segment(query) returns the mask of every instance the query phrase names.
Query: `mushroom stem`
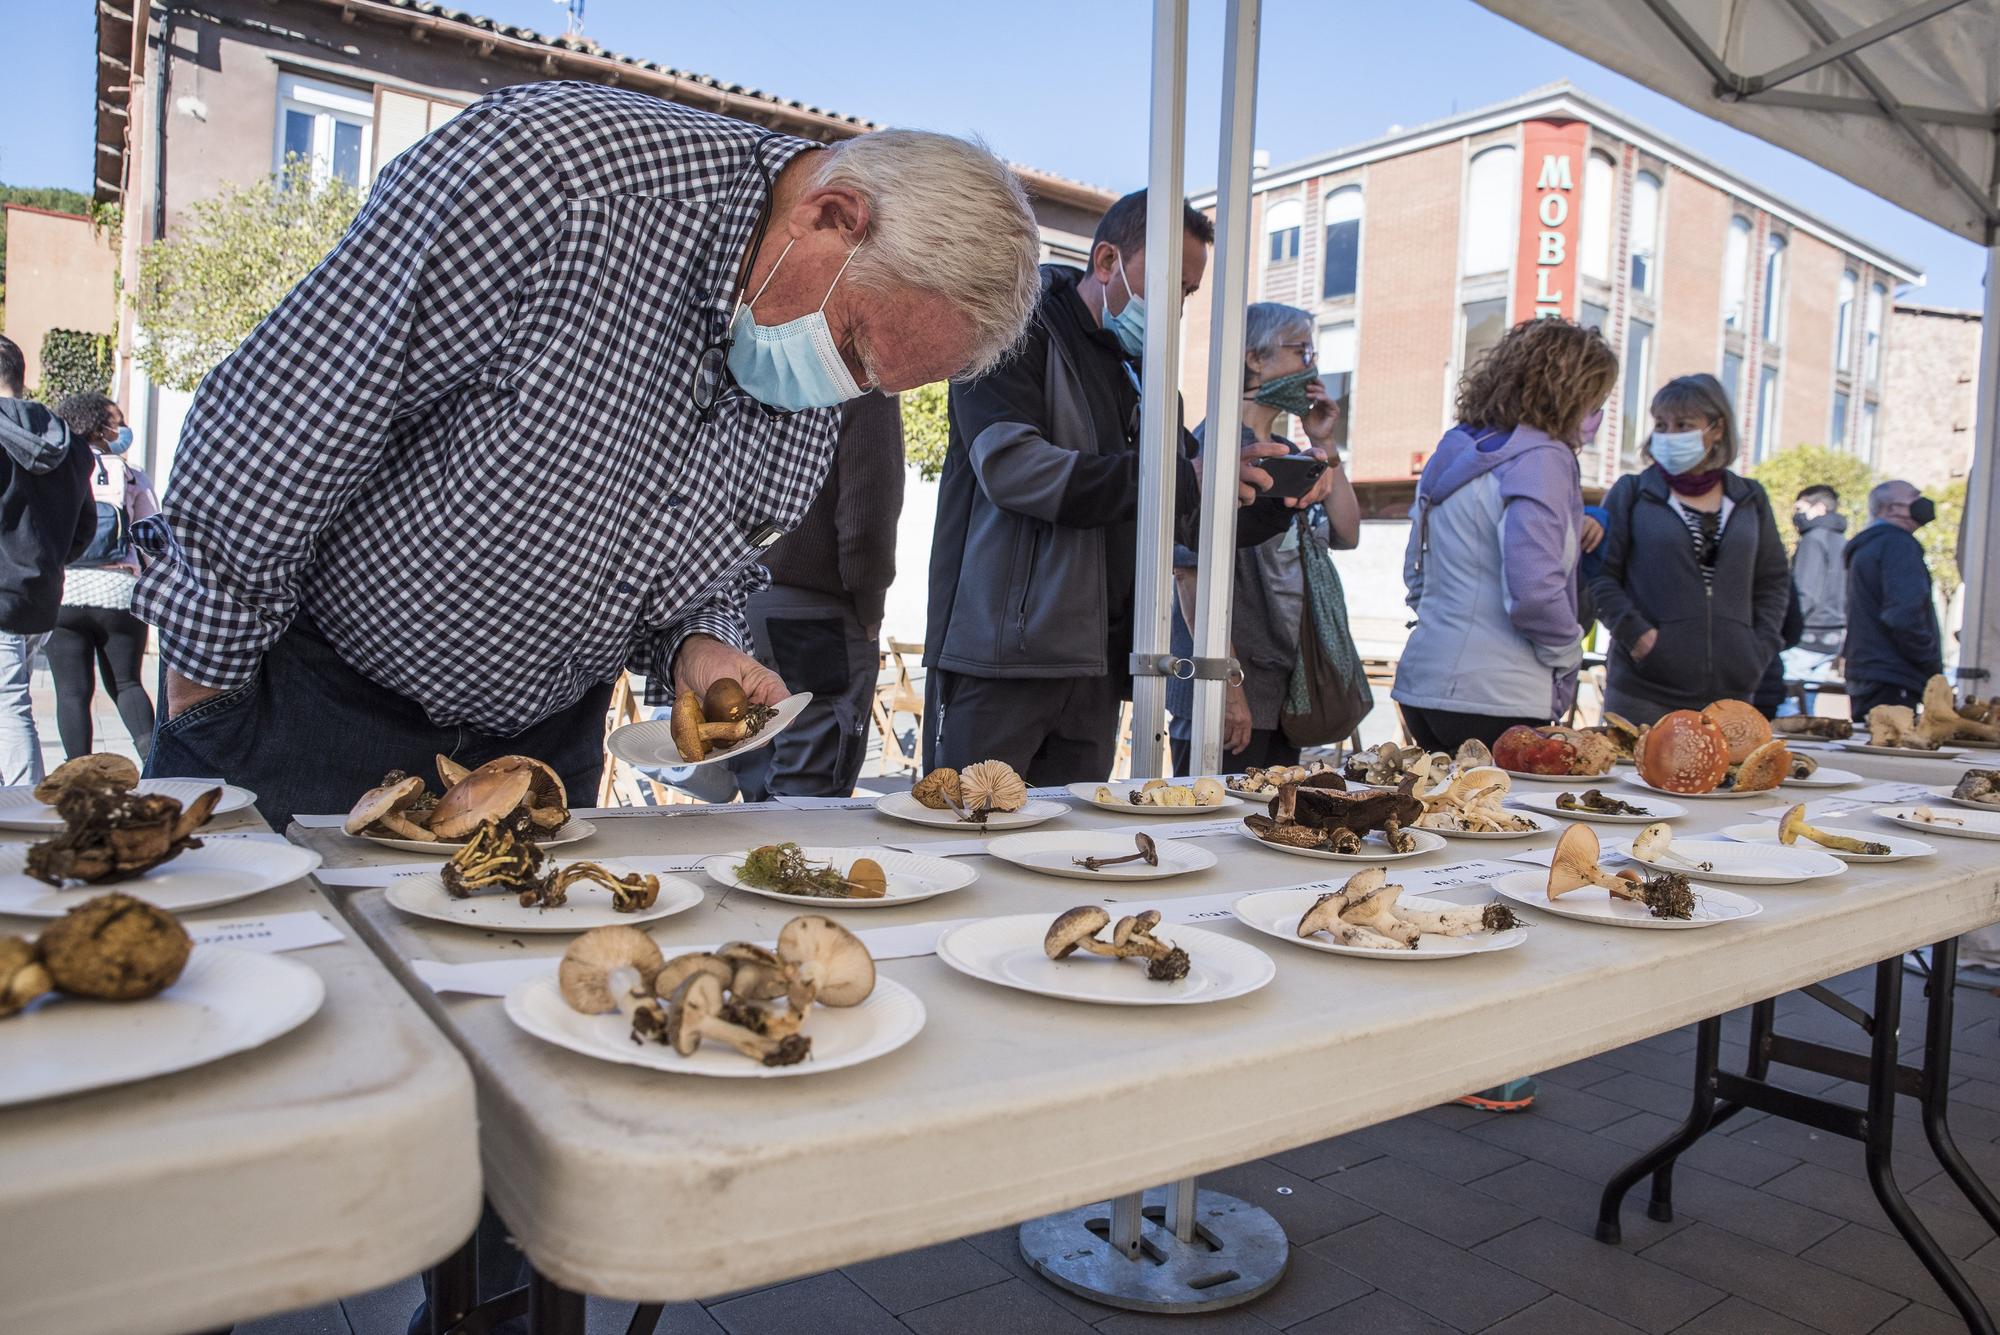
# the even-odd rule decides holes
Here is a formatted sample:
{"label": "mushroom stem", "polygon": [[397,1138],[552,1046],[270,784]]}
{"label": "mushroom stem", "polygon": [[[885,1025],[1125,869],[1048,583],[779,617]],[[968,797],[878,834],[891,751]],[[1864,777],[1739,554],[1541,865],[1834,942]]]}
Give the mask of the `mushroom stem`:
{"label": "mushroom stem", "polygon": [[1148,866],[1158,866],[1159,861],[1156,843],[1151,837],[1140,832],[1136,837],[1137,852],[1117,857],[1102,857],[1090,856],[1073,859],[1073,864],[1094,872],[1104,867],[1144,860]]}

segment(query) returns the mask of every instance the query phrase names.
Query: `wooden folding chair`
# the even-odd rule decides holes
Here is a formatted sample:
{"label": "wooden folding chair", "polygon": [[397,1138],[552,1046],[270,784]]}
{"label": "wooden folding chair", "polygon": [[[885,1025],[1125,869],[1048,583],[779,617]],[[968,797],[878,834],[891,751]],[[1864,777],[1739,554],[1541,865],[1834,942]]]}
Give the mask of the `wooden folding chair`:
{"label": "wooden folding chair", "polygon": [[[602,806],[668,805],[690,803],[692,799],[641,773],[630,765],[607,752],[607,763],[603,770],[597,804]],[[629,673],[621,673],[614,687],[606,719],[606,734],[625,724],[644,721],[645,714],[633,690]]]}

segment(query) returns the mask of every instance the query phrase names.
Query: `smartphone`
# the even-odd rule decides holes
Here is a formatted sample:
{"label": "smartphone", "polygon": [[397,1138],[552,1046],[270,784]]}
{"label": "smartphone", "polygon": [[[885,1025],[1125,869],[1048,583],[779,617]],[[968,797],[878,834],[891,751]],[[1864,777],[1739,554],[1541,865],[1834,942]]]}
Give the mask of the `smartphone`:
{"label": "smartphone", "polygon": [[1268,497],[1295,499],[1304,495],[1314,487],[1328,466],[1323,461],[1306,455],[1293,455],[1269,458],[1258,461],[1256,465],[1272,477],[1274,485],[1262,494]]}

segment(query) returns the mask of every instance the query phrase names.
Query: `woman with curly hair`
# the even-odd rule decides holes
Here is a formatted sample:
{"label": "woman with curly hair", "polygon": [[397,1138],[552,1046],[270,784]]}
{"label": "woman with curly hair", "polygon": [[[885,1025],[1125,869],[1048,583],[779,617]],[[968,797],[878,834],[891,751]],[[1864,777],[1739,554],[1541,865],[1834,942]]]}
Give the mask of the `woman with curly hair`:
{"label": "woman with curly hair", "polygon": [[1430,750],[1454,751],[1470,737],[1491,745],[1510,725],[1546,725],[1571,707],[1581,655],[1576,569],[1586,536],[1577,453],[1594,438],[1618,370],[1617,358],[1597,331],[1559,319],[1537,319],[1517,325],[1462,378],[1453,425],[1427,461],[1418,485],[1404,567],[1408,604],[1417,615],[1392,690],[1413,740]]}
{"label": "woman with curly hair", "polygon": [[1605,707],[1638,724],[1650,724],[1672,709],[1701,709],[1720,698],[1749,700],[1781,649],[1792,593],[1788,564],[1768,497],[1761,485],[1732,471],[1739,445],[1727,394],[1714,376],[1699,373],[1670,380],[1652,400],[1653,432],[1643,451],[1650,466],[1616,481],[1605,501],[1611,520],[1602,565],[1590,583],[1597,607],[1615,639],[1607,664]]}

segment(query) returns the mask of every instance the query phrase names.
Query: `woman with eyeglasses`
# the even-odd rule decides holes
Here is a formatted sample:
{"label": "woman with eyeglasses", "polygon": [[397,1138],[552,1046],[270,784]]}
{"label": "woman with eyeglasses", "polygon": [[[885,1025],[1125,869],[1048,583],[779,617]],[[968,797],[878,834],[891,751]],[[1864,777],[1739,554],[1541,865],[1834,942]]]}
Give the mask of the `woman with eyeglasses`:
{"label": "woman with eyeglasses", "polygon": [[[1359,537],[1359,506],[1335,442],[1341,412],[1317,373],[1313,317],[1305,310],[1277,303],[1256,303],[1247,308],[1241,433],[1243,446],[1272,441],[1323,460],[1332,474],[1331,491],[1307,516],[1307,540],[1296,525],[1255,547],[1239,548],[1235,556],[1231,621],[1231,653],[1241,666],[1242,680],[1226,685],[1221,766],[1225,772],[1298,763],[1300,748],[1289,743],[1279,725],[1288,683],[1297,658],[1306,591],[1303,561],[1312,555],[1355,547]],[[1172,652],[1191,656],[1197,558],[1191,549],[1175,547],[1176,602]],[[1178,773],[1191,772],[1193,683],[1173,678],[1169,683],[1170,741]],[[1278,429],[1288,415],[1297,418],[1313,448],[1302,452]],[[1206,422],[1194,434],[1205,439]]]}

